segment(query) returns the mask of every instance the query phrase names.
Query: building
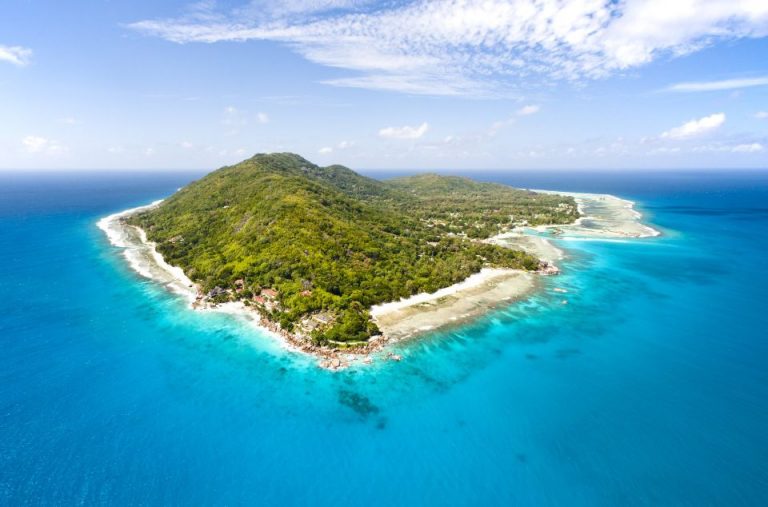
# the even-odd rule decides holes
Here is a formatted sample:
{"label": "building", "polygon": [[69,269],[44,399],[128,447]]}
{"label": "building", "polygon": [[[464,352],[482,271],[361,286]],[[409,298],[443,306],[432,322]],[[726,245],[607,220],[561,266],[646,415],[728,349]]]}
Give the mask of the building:
{"label": "building", "polygon": [[275,290],[270,288],[266,288],[261,290],[260,295],[266,299],[271,300],[275,300],[278,296],[278,292]]}

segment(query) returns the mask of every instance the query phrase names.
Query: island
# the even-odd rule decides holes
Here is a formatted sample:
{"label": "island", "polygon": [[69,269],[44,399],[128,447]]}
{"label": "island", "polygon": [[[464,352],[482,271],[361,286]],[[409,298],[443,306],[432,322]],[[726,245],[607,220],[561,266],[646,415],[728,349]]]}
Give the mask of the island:
{"label": "island", "polygon": [[591,207],[609,211],[608,227],[595,227],[595,218],[585,224],[584,199],[579,195],[517,189],[505,185],[473,181],[465,177],[424,174],[378,181],[339,165],[320,167],[294,153],[258,154],[242,162],[216,170],[161,201],[106,217],[99,223],[115,245],[123,247],[136,270],[189,297],[192,308],[222,309],[249,314],[258,324],[283,338],[292,347],[322,358],[321,365],[333,368],[343,367],[349,354],[367,355],[389,343],[435,328],[465,320],[529,292],[535,287],[537,275],[556,274],[558,251],[544,238],[520,231],[548,231],[555,234],[566,228],[576,231],[623,235],[637,236],[654,235],[655,230],[634,231],[638,216],[630,202],[607,196],[588,197]]}

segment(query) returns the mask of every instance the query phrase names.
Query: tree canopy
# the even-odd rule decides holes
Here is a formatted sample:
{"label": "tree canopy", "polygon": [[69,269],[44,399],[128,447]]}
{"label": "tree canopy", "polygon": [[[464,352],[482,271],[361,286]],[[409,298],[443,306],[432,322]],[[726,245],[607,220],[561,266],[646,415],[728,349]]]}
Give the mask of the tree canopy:
{"label": "tree canopy", "polygon": [[571,197],[535,193],[500,185],[429,174],[384,181],[364,177],[343,166],[319,167],[293,153],[259,154],[238,164],[219,169],[179,190],[156,208],[131,217],[129,222],[143,228],[168,262],[179,267],[206,292],[218,287],[217,300],[242,299],[252,302],[264,287],[277,290],[277,303],[264,310],[266,316],[289,330],[313,314],[331,315],[330,323],[311,333],[317,342],[364,341],[378,332],[367,311],[370,306],[423,292],[431,292],[458,282],[486,266],[537,269],[539,260],[529,254],[477,241],[520,223],[570,223],[579,215]]}

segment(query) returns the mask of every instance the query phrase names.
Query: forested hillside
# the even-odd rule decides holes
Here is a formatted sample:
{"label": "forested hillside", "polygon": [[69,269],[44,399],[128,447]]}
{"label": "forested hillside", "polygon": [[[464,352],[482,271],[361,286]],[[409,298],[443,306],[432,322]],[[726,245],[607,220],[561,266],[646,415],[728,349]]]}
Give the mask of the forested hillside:
{"label": "forested hillside", "polygon": [[416,216],[445,233],[465,234],[472,238],[486,238],[497,234],[512,223],[534,225],[569,223],[578,218],[575,202],[570,198],[557,195],[532,192],[494,183],[479,182],[463,177],[432,174],[431,173],[387,180],[388,187],[406,193],[409,197],[407,206]]}
{"label": "forested hillside", "polygon": [[260,154],[236,165],[219,169],[181,189],[157,208],[132,217],[129,222],[144,229],[168,262],[181,267],[212,301],[239,299],[252,305],[287,330],[311,336],[318,343],[363,342],[378,331],[366,311],[372,305],[426,291],[431,292],[460,281],[487,265],[536,270],[540,261],[527,254],[471,240],[492,235],[515,222],[571,222],[578,216],[572,198],[532,193],[494,184],[480,184],[467,179],[426,175],[383,182],[367,178],[341,166],[318,167],[296,154]]}

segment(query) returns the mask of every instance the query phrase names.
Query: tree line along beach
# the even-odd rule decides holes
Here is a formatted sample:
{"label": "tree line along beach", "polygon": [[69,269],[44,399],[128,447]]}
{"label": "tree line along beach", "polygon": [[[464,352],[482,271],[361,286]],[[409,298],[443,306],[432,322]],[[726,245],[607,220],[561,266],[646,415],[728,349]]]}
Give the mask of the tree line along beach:
{"label": "tree line along beach", "polygon": [[[581,239],[625,239],[657,236],[659,232],[641,222],[641,214],[634,209],[634,203],[610,195],[537,191],[537,194],[566,195],[578,205],[579,217],[569,223],[548,224],[544,223],[515,225],[489,237],[466,240],[523,252],[537,260],[537,269],[509,268],[488,263],[459,281],[432,291],[421,291],[405,297],[374,304],[364,310],[375,325],[376,333],[367,340],[346,342],[327,341],[321,342],[312,339],[313,330],[327,326],[336,316],[330,311],[313,311],[286,330],[277,319],[265,318],[265,309],[271,312],[281,311],[281,293],[272,287],[261,287],[246,298],[238,297],[247,289],[244,279],[235,279],[231,287],[219,287],[207,290],[198,282],[194,282],[181,267],[171,265],[158,250],[157,246],[131,218],[158,208],[162,201],[116,213],[100,220],[98,225],[106,234],[111,244],[121,249],[131,268],[144,277],[159,283],[188,301],[190,308],[234,314],[266,331],[288,348],[317,357],[319,366],[334,369],[343,368],[355,362],[369,363],[378,358],[399,360],[400,356],[388,350],[387,345],[447,326],[456,326],[485,314],[491,310],[524,298],[541,285],[538,277],[543,274],[556,274],[565,252],[552,242],[558,238]],[[305,282],[299,295],[309,295],[316,288]],[[430,185],[446,184],[435,179]]]}

